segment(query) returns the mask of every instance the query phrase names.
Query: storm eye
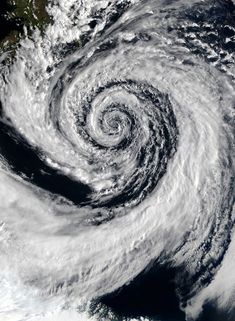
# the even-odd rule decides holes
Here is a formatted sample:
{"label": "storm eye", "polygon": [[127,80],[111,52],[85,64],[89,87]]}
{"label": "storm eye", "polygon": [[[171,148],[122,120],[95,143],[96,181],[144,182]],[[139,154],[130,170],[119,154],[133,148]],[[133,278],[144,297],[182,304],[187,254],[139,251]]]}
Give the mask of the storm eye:
{"label": "storm eye", "polygon": [[[166,170],[168,161],[174,154],[176,150],[178,131],[176,120],[171,103],[168,96],[149,84],[128,79],[120,81],[113,79],[101,87],[91,88],[90,92],[86,91],[78,96],[78,86],[83,90],[79,75],[79,65],[77,65],[77,72],[69,66],[65,72],[65,77],[59,77],[59,88],[66,88],[65,92],[58,90],[58,84],[52,89],[50,108],[51,121],[58,133],[71,143],[84,161],[92,165],[87,170],[90,176],[89,187],[94,191],[90,196],[90,202],[86,203],[93,207],[104,207],[113,209],[119,213],[119,206],[130,208],[139,204],[145,197],[151,193]],[[70,120],[75,120],[75,124],[70,127],[75,129],[71,136],[66,129]],[[70,79],[71,85],[66,83],[70,69],[71,73]],[[99,63],[99,55],[97,60],[92,56],[92,61]],[[78,102],[78,97],[82,98]],[[70,119],[66,119],[69,115]]]}

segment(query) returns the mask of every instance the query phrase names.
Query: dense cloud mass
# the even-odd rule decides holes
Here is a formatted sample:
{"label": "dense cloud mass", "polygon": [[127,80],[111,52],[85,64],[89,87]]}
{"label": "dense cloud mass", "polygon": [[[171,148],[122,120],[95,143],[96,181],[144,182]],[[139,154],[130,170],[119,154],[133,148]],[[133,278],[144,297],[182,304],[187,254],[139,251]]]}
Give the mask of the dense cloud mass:
{"label": "dense cloud mass", "polygon": [[[41,36],[38,30],[21,41],[12,64],[6,63],[8,52],[0,56],[0,239],[1,257],[0,316],[1,320],[122,320],[103,298],[127,286],[151,267],[174,270],[173,290],[184,320],[196,320],[206,311],[208,303],[228,320],[233,320],[235,307],[235,240],[233,232],[234,218],[234,182],[235,30],[235,9],[232,1],[163,0],[155,1],[98,1],[57,0],[49,2],[48,11],[53,21]],[[162,312],[156,311],[156,315],[127,315],[128,320],[167,320]],[[156,307],[164,285],[155,283]]]}

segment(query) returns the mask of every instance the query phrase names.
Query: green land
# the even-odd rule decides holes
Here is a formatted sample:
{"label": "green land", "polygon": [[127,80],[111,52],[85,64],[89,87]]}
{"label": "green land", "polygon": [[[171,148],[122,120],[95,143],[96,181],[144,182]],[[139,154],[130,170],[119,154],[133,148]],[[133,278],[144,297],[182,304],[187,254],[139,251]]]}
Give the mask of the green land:
{"label": "green land", "polygon": [[15,25],[1,41],[0,39],[0,49],[1,51],[5,50],[14,49],[17,44],[23,35],[24,33],[23,26],[27,29],[29,36],[32,31],[36,27],[43,32],[44,27],[50,22],[50,18],[46,10],[47,0],[7,0],[7,8],[4,16],[9,21],[14,21]]}

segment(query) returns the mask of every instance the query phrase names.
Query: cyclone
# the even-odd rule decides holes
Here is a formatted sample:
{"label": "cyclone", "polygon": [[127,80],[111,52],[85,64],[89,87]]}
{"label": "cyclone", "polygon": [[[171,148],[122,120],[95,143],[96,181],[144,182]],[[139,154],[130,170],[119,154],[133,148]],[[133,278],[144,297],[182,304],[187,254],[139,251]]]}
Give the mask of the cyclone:
{"label": "cyclone", "polygon": [[[75,320],[96,320],[96,316],[83,316],[89,303],[117,290],[129,283],[154,262],[176,268],[174,284],[180,308],[184,311],[186,320],[196,320],[200,312],[191,307],[197,306],[197,298],[206,293],[229,258],[229,249],[233,243],[234,209],[234,59],[233,43],[235,28],[233,21],[216,21],[219,9],[226,17],[234,6],[232,2],[192,1],[101,1],[57,1],[49,1],[48,11],[53,20],[42,35],[36,29],[31,37],[26,35],[22,40],[11,63],[7,63],[7,52],[0,57],[0,193],[1,301],[0,316],[10,316],[10,320],[37,320],[36,317],[67,310],[76,312]],[[103,320],[116,320],[111,311]],[[231,295],[235,295],[235,285],[231,282]],[[162,291],[156,284],[156,291]]]}

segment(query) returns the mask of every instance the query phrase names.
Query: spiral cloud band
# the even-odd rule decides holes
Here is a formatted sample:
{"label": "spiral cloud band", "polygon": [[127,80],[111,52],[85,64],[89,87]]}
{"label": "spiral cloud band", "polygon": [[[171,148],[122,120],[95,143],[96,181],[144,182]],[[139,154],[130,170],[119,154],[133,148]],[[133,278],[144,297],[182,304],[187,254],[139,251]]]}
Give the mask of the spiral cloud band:
{"label": "spiral cloud band", "polygon": [[[176,267],[175,288],[180,304],[188,319],[195,319],[214,284],[218,287],[221,270],[230,268],[233,244],[234,206],[234,56],[233,47],[235,24],[230,21],[216,21],[216,9],[229,19],[230,2],[216,3],[209,1],[112,1],[58,1],[49,2],[48,10],[54,20],[42,36],[36,30],[32,39],[28,37],[21,41],[14,61],[10,66],[5,64],[6,54],[1,57],[0,100],[0,154],[1,286],[2,315],[10,316],[14,320],[34,320],[33,317],[64,310],[72,311],[129,283],[150,264],[154,261]],[[235,282],[230,281],[228,301],[235,295]],[[75,318],[85,319],[84,312],[79,311]]]}

